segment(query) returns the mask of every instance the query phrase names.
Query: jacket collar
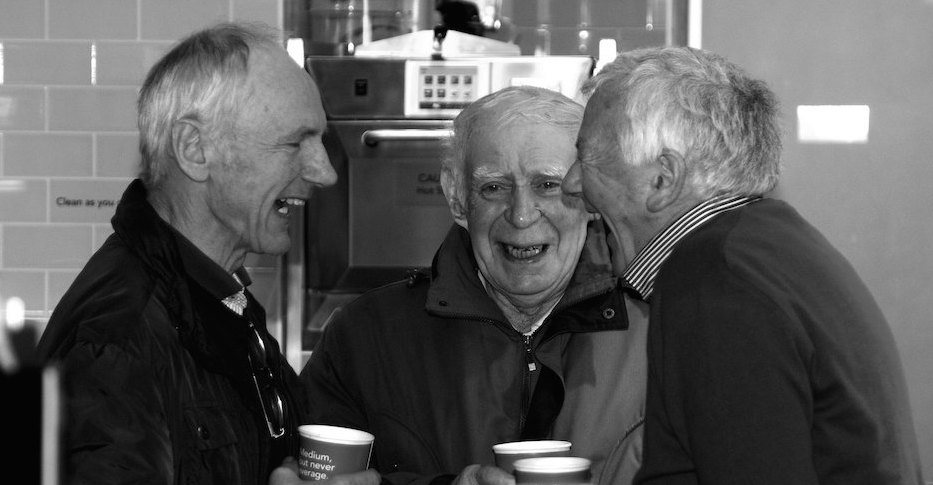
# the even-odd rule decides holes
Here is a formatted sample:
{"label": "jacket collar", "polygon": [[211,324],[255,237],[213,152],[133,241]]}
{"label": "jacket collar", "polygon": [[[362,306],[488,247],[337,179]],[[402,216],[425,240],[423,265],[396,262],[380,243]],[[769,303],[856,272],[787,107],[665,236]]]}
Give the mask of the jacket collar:
{"label": "jacket collar", "polygon": [[111,221],[114,231],[139,258],[161,279],[173,279],[173,276],[179,274],[184,266],[180,259],[174,231],[156,212],[147,199],[147,190],[140,180],[136,178],[126,189]]}
{"label": "jacket collar", "polygon": [[[183,343],[207,367],[219,372],[230,373],[234,370],[228,365],[230,353],[238,354],[245,348],[246,320],[236,315],[220,302],[228,288],[239,289],[234,279],[161,218],[148,201],[146,187],[137,179],[132,182],[126,190],[111,221],[115,232],[149,269],[155,277],[154,294],[165,294],[163,300]],[[264,314],[259,304],[247,292],[247,296],[258,325],[262,325]],[[197,300],[197,306],[192,305],[192,300]],[[235,326],[234,321],[242,323]]]}
{"label": "jacket collar", "polygon": [[[431,285],[427,294],[426,311],[442,316],[482,320],[492,320],[505,323],[506,319],[494,301],[487,295],[477,274],[478,270],[468,232],[458,225],[454,224],[435,255],[431,270]],[[600,224],[591,224],[584,249],[567,289],[550,316],[570,310],[579,313],[575,307],[581,302],[594,300],[580,316],[569,324],[572,331],[598,328],[605,329],[607,325],[620,328],[627,328],[627,320],[617,278],[612,275],[604,233]],[[600,302],[595,301],[595,297],[601,297]]]}
{"label": "jacket collar", "polygon": [[[212,295],[219,300],[242,289],[235,279],[206,255],[178,231],[163,220],[148,201],[148,191],[139,179],[132,182],[126,190],[111,222],[117,234],[153,269],[162,274],[185,274],[202,286]],[[249,279],[242,267],[238,272],[245,285],[249,285]]]}

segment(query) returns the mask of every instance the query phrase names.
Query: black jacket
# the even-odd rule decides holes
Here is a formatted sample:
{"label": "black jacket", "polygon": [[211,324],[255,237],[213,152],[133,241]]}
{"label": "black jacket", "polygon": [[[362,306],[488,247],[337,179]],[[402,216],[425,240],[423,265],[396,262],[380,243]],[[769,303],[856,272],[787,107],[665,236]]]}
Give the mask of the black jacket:
{"label": "black jacket", "polygon": [[652,296],[648,345],[649,370],[643,465],[635,484],[735,484],[905,485],[922,483],[920,462],[903,370],[893,336],[879,307],[854,269],[828,241],[784,201],[766,199],[717,215],[676,244],[659,271]]}
{"label": "black jacket", "polygon": [[[231,312],[219,299],[215,282],[225,273],[162,220],[146,200],[146,191],[140,181],[134,181],[124,195],[111,222],[115,231],[89,261],[55,309],[38,348],[47,361],[61,366],[66,403],[64,448],[65,476],[67,483],[181,483],[267,484],[270,469],[297,451],[296,418],[301,405],[289,390],[298,380],[265,329],[265,313],[250,293],[246,318]],[[286,437],[271,440],[260,405],[247,356],[248,321],[252,320],[272,345],[278,384],[285,395],[291,421]]]}

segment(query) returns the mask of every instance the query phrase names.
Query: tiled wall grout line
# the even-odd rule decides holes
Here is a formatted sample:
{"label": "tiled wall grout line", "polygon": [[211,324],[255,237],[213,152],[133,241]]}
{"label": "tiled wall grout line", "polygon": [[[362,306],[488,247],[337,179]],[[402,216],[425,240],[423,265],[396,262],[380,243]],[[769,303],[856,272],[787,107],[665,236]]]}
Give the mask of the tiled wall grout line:
{"label": "tiled wall grout line", "polygon": [[98,167],[98,140],[99,132],[93,132],[91,136],[92,136],[91,152],[92,172],[92,176],[96,178],[99,174]]}
{"label": "tiled wall grout line", "polygon": [[49,86],[43,86],[43,105],[44,131],[47,132],[49,131],[51,122],[50,117],[50,105]]}
{"label": "tiled wall grout line", "polygon": [[44,317],[50,316],[50,307],[49,303],[50,299],[50,272],[47,268],[43,273],[44,287],[44,295],[43,308],[46,309],[42,311],[41,315],[46,316]]}
{"label": "tiled wall grout line", "polygon": [[[51,192],[51,184],[52,182],[51,177],[46,177],[46,198],[50,200]],[[51,223],[51,202],[46,204],[46,223]]]}
{"label": "tiled wall grout line", "polygon": [[50,38],[50,0],[44,0],[44,39],[49,40]]}

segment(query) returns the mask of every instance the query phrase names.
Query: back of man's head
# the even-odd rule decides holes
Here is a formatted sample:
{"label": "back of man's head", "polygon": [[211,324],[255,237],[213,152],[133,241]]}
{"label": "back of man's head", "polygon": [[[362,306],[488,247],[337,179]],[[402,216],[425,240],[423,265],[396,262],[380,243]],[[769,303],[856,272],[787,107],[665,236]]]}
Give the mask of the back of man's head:
{"label": "back of man's head", "polygon": [[740,195],[764,194],[777,184],[780,172],[781,134],[777,99],[764,82],[749,77],[742,69],[718,55],[708,51],[684,47],[637,49],[621,54],[582,87],[584,94],[610,96],[616,100],[620,115],[629,121],[629,133],[621,133],[623,158],[639,165],[654,160],[666,149],[678,151],[688,163],[693,187],[707,197],[721,194]]}
{"label": "back of man's head", "polygon": [[190,120],[201,124],[206,131],[222,129],[234,119],[234,111],[245,95],[244,89],[251,49],[262,47],[281,48],[279,32],[261,24],[237,23],[222,23],[195,33],[182,40],[151,68],[141,88],[137,104],[141,159],[140,177],[148,188],[158,187],[163,181],[168,171],[168,164],[174,157],[172,150],[172,125],[179,120]]}

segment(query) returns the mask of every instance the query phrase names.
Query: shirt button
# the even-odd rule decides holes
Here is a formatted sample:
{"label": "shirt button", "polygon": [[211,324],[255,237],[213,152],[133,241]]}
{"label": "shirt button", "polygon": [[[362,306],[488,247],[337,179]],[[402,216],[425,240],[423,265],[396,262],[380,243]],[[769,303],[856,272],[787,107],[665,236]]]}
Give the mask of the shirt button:
{"label": "shirt button", "polygon": [[614,318],[615,314],[615,310],[611,308],[607,308],[603,309],[602,314],[603,318],[607,320]]}
{"label": "shirt button", "polygon": [[448,302],[444,300],[440,300],[439,303],[440,306],[447,306],[448,304]]}
{"label": "shirt button", "polygon": [[210,437],[210,431],[205,426],[201,425],[202,426],[198,426],[197,431],[198,436],[203,440],[208,440]]}

